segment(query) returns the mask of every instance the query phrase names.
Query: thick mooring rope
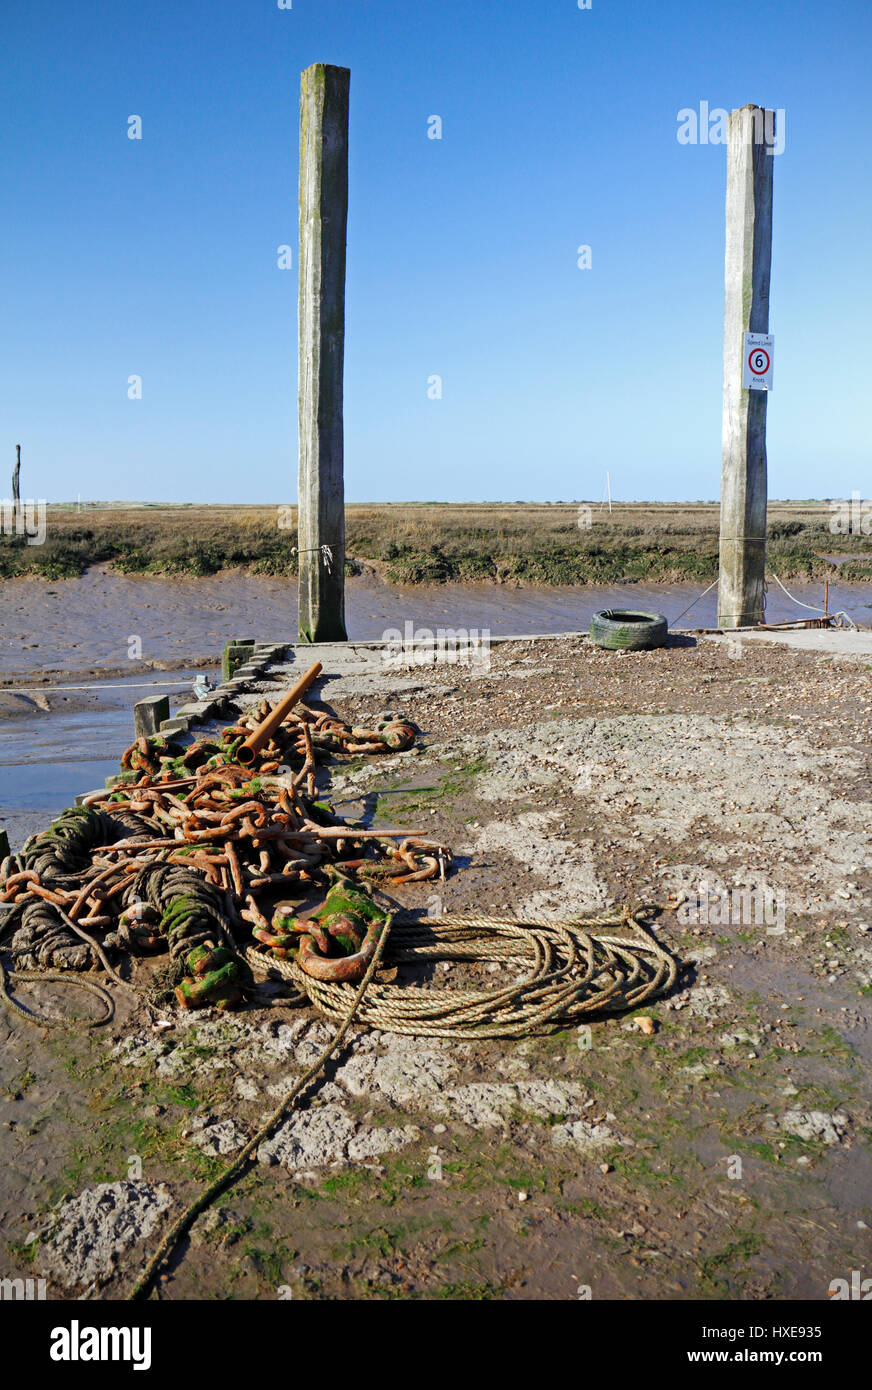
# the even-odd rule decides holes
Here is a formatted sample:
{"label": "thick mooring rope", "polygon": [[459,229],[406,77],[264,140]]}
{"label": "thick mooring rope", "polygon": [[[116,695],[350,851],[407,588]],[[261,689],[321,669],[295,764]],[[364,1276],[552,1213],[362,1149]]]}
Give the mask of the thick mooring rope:
{"label": "thick mooring rope", "polygon": [[[104,1004],[104,1014],[99,1018],[73,1020],[88,1027],[103,1026],[114,1018],[115,1006],[111,994],[96,982],[82,978],[70,972],[15,971],[15,985],[21,982],[36,983],[52,983],[77,986],[95,995]],[[1,960],[0,963],[0,998],[28,1021],[44,1027],[69,1026],[69,1020],[40,1015],[18,1002],[9,992],[9,978]]]}
{"label": "thick mooring rope", "polygon": [[[543,1030],[576,1025],[592,1015],[633,1009],[671,988],[677,977],[677,962],[639,919],[660,906],[652,904],[563,921],[509,918],[462,914],[414,921],[395,918],[385,964],[430,966],[438,962],[496,963],[516,977],[489,989],[419,988],[402,985],[373,983],[356,1014],[360,1025],[412,1036],[465,1040],[522,1038]],[[249,947],[244,956],[254,971],[274,971],[296,988],[295,1002],[310,1002],[320,1014],[334,1021],[343,1018],[354,996],[353,985],[322,982],[305,973],[295,961],[277,960]],[[617,935],[602,928],[622,928],[633,935]]]}

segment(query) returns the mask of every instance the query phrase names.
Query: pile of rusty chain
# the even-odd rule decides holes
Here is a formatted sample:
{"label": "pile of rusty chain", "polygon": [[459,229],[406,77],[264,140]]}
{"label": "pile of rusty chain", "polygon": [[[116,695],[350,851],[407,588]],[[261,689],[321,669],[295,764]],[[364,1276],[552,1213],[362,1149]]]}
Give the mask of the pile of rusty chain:
{"label": "pile of rusty chain", "polygon": [[[287,909],[279,905],[268,919],[265,900],[287,893],[298,897],[331,884],[334,865],[343,876],[374,871],[392,883],[443,875],[451,857],[447,847],[418,837],[363,829],[337,819],[328,805],[314,800],[316,763],[338,752],[379,753],[412,746],[416,730],[399,716],[380,716],[372,729],[351,728],[332,717],[303,708],[292,711],[258,750],[254,766],[239,767],[235,752],[271,710],[266,701],[215,739],[200,739],[184,750],[164,738],[140,739],[124,753],[119,785],[92,795],[0,865],[0,902],[15,904],[2,929],[16,928],[10,947],[17,969],[106,970],[122,985],[105,955],[105,946],[138,956],[168,949],[175,970],[175,995],[182,1007],[231,1007],[253,990],[253,980],[236,938],[252,937],[281,954],[289,931]],[[338,980],[361,979],[371,954],[371,940],[357,960],[368,928],[349,921],[337,930],[308,928],[310,957],[316,970],[320,951],[343,951]],[[363,915],[372,896],[355,888]]]}
{"label": "pile of rusty chain", "polygon": [[[258,751],[258,773],[265,775],[274,774],[294,760],[302,763],[293,779],[294,787],[304,787],[310,797],[315,795],[315,764],[335,754],[373,754],[402,751],[413,747],[416,729],[401,715],[390,712],[380,713],[371,728],[349,726],[325,711],[317,712],[301,706],[291,710]],[[202,775],[235,765],[240,747],[271,713],[270,703],[265,698],[258,706],[221,731],[220,737],[198,739],[183,749],[170,738],[159,736],[139,739],[125,751],[121,758],[122,778],[134,782],[142,780],[160,782],[187,779],[193,767]]]}
{"label": "pile of rusty chain", "polygon": [[[104,970],[123,985],[106,956],[105,947],[136,955],[168,950],[176,999],[182,1007],[232,1007],[254,991],[253,972],[277,974],[294,988],[286,1002],[311,1003],[328,1018],[346,1018],[353,985],[363,978],[392,915],[374,900],[370,883],[396,884],[443,875],[451,857],[447,847],[422,838],[363,829],[338,820],[327,803],[315,801],[315,763],[339,752],[374,753],[412,746],[416,730],[400,716],[380,716],[372,729],[354,728],[306,708],[272,711],[265,701],[214,739],[203,738],[183,749],[162,738],[140,739],[123,754],[121,784],[92,795],[0,866],[0,902],[14,903],[12,953],[19,969]],[[638,1005],[671,987],[676,964],[642,923],[643,909],[553,923],[467,915],[395,926],[385,964],[431,967],[437,961],[499,964],[501,981],[494,989],[412,989],[374,982],[359,1010],[360,1022],[400,1033],[461,1038],[513,1037]],[[320,910],[301,918],[277,897],[304,897],[317,889],[328,890]],[[245,743],[251,753],[243,767],[236,756]]]}

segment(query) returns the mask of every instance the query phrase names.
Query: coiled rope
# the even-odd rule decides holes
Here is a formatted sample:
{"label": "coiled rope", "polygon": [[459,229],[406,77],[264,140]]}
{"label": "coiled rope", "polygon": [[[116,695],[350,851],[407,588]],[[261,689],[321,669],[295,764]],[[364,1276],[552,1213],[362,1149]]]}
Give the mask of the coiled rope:
{"label": "coiled rope", "polygon": [[[373,982],[356,1014],[360,1025],[411,1036],[460,1040],[517,1039],[542,1030],[571,1026],[592,1015],[635,1008],[672,987],[677,977],[677,963],[639,918],[661,907],[655,903],[608,913],[562,921],[519,919],[466,914],[411,921],[395,918],[385,964],[432,966],[439,961],[499,964],[502,973],[513,972],[516,978],[490,989],[420,988]],[[253,970],[275,972],[294,987],[296,1003],[310,1002],[321,1015],[335,1021],[343,1018],[356,993],[352,985],[315,980],[291,960],[276,960],[249,946],[243,954]],[[633,935],[615,935],[606,928],[629,930]]]}
{"label": "coiled rope", "polygon": [[[69,972],[15,971],[15,985],[20,982],[41,983],[73,984],[91,993],[100,999],[104,1006],[104,1015],[98,1018],[76,1021],[84,1022],[87,1027],[103,1026],[114,1017],[115,1008],[113,999],[107,990],[93,981],[81,978]],[[27,1020],[45,1026],[62,1026],[62,1021],[37,1014],[20,1003],[10,994],[7,972],[0,960],[0,998]]]}

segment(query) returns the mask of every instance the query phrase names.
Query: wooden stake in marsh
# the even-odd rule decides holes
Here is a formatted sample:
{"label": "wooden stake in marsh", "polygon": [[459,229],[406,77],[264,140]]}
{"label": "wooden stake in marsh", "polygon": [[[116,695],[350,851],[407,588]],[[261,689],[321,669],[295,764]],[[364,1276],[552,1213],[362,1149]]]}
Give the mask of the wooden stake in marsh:
{"label": "wooden stake in marsh", "polygon": [[726,629],[763,622],[765,603],[767,477],[766,428],[768,392],[743,388],[745,333],[768,334],[769,324],[775,114],[753,105],[731,112],[728,127],[726,221],[726,269],[722,467],[718,625]]}
{"label": "wooden stake in marsh", "polygon": [[298,518],[299,574],[299,634],[303,641],[345,641],[344,588],[345,542],[343,457],[343,389],[350,70],[317,63],[302,72],[300,126],[299,393],[299,495]]}
{"label": "wooden stake in marsh", "polygon": [[20,503],[20,479],[21,457],[21,447],[19,443],[16,446],[16,461],[12,476],[12,492],[13,512],[17,515]]}

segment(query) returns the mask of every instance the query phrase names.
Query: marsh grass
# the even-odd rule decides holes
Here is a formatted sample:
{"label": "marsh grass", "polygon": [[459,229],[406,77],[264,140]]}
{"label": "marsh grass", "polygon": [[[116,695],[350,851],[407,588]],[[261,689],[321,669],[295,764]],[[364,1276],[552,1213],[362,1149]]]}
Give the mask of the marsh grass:
{"label": "marsh grass", "polygon": [[[448,504],[399,503],[347,506],[347,574],[367,570],[392,583],[417,585],[452,582],[539,585],[612,584],[622,582],[711,582],[717,575],[719,508],[713,504],[617,504],[612,513],[592,508],[590,528],[580,529],[578,504]],[[90,565],[105,564],[126,574],[199,577],[238,567],[253,573],[287,578],[297,573],[296,530],[280,528],[277,507],[126,506],[92,504],[81,511],[59,505],[48,508],[47,537],[43,546],[29,546],[22,537],[0,535],[0,579],[31,574],[53,580],[81,575]],[[840,569],[840,579],[872,579],[872,544],[867,537],[830,534],[826,502],[770,503],[768,529],[770,566],[781,578],[821,578],[834,569],[823,555],[852,556]]]}

